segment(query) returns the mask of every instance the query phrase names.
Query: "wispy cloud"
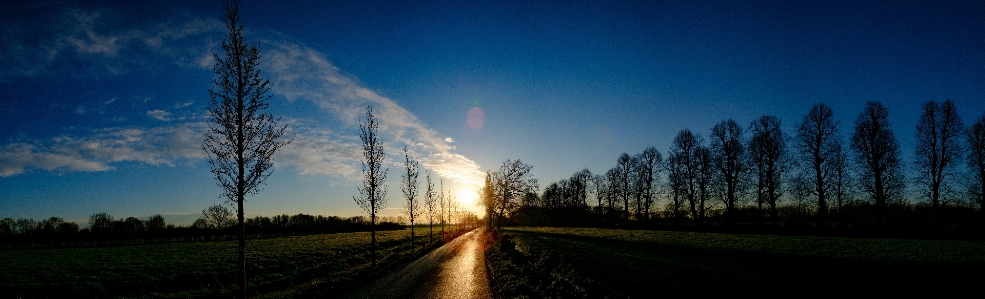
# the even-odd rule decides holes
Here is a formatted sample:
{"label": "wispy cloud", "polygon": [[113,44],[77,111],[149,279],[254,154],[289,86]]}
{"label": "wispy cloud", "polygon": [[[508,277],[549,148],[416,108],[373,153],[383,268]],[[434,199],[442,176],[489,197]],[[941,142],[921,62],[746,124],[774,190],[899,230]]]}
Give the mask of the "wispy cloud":
{"label": "wispy cloud", "polygon": [[125,162],[139,162],[155,165],[173,165],[178,161],[184,159],[192,160],[202,158],[201,141],[206,124],[198,122],[146,129],[138,128],[112,128],[86,131],[80,136],[65,135],[43,140],[17,140],[0,147],[0,176],[7,177],[24,173],[37,169],[56,173],[105,171],[115,169],[112,163]]}
{"label": "wispy cloud", "polygon": [[158,109],[155,110],[147,111],[147,115],[155,119],[162,121],[171,121],[172,119],[172,113],[164,110]]}
{"label": "wispy cloud", "polygon": [[306,100],[312,102],[350,126],[355,126],[365,114],[367,106],[372,106],[380,124],[380,131],[392,138],[395,145],[407,145],[420,159],[423,166],[432,169],[439,175],[464,184],[481,185],[484,175],[474,161],[453,152],[454,147],[450,146],[451,138],[446,139],[430,129],[413,114],[390,99],[380,95],[366,87],[356,80],[344,74],[320,53],[312,49],[286,41],[273,41],[266,44],[263,69],[269,74],[273,92],[284,96],[289,100]]}
{"label": "wispy cloud", "polygon": [[[121,18],[118,12],[103,10],[82,10],[67,8],[44,17],[42,38],[25,23],[4,22],[0,35],[5,41],[0,47],[0,57],[4,57],[4,67],[0,69],[0,82],[6,77],[36,77],[67,73],[85,76],[93,74],[113,76],[156,63],[171,63],[198,70],[211,68],[213,61],[211,50],[216,48],[224,30],[221,21],[212,18],[168,20],[140,28],[119,25]],[[262,70],[272,84],[272,92],[291,101],[302,100],[312,102],[351,129],[357,126],[367,106],[372,106],[380,122],[380,129],[394,153],[405,144],[419,158],[423,166],[446,178],[462,183],[477,185],[482,182],[483,174],[475,162],[454,152],[453,140],[432,130],[409,111],[342,72],[321,53],[276,32],[254,31],[263,43],[264,51]],[[83,132],[45,140],[16,140],[0,147],[0,176],[11,176],[37,169],[52,172],[113,170],[113,163],[125,161],[172,165],[179,159],[203,159],[200,147],[204,125],[199,118],[174,115],[171,111],[157,109],[145,112],[150,118],[170,122],[156,128],[113,128]],[[292,130],[296,137],[294,143],[284,148],[275,160],[282,165],[292,165],[302,174],[325,175],[354,178],[358,175],[361,145],[357,137],[295,121]],[[192,100],[175,104],[174,109],[192,107]],[[389,163],[399,165],[395,153]],[[116,98],[102,102],[109,106]],[[80,72],[79,65],[88,66]]]}
{"label": "wispy cloud", "polygon": [[0,57],[4,57],[3,66],[0,70],[0,82],[9,77],[68,76],[79,76],[83,77],[125,74],[135,69],[145,69],[151,64],[159,62],[172,63],[184,66],[207,69],[210,65],[201,65],[201,60],[211,55],[210,49],[221,39],[222,23],[215,19],[180,19],[168,20],[154,26],[135,28],[123,23],[125,19],[120,12],[105,9],[85,10],[68,6],[55,11],[47,11],[27,19],[11,20],[0,20],[0,39],[5,40],[0,46]]}

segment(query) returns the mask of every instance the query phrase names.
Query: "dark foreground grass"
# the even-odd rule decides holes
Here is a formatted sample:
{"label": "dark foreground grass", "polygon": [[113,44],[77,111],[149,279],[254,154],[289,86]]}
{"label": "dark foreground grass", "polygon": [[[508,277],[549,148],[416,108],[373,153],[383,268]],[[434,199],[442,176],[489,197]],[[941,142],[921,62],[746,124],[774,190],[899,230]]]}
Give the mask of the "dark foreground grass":
{"label": "dark foreground grass", "polygon": [[[236,241],[156,244],[131,246],[0,251],[0,297],[7,298],[120,298],[229,298],[237,288]],[[251,240],[247,242],[248,290],[253,296],[270,297],[290,297],[297,292],[316,287],[323,292],[343,292],[395,265],[406,261],[420,254],[423,242],[418,241],[415,251],[410,246],[410,229],[405,230],[378,232],[380,267],[374,270],[370,266],[370,238],[368,232],[330,234]]]}
{"label": "dark foreground grass", "polygon": [[492,244],[487,254],[494,292],[497,298],[529,297],[602,298],[648,298],[660,294],[703,294],[711,292],[731,292],[743,294],[803,295],[822,293],[850,293],[860,289],[877,290],[896,293],[917,289],[953,290],[978,288],[985,279],[985,242],[780,236],[570,228],[513,228],[504,231],[500,242]]}

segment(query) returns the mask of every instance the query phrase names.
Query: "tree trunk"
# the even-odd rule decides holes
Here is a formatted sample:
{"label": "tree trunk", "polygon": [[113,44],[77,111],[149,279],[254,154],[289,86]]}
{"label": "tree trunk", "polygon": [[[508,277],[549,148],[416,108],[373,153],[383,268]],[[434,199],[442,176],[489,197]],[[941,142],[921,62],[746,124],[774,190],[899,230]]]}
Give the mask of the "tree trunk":
{"label": "tree trunk", "polygon": [[240,276],[239,283],[241,292],[240,297],[244,299],[246,298],[246,284],[247,280],[246,275],[245,247],[246,229],[244,218],[243,205],[244,196],[240,193],[238,200],[238,220],[239,224],[238,245],[238,263],[240,266]]}

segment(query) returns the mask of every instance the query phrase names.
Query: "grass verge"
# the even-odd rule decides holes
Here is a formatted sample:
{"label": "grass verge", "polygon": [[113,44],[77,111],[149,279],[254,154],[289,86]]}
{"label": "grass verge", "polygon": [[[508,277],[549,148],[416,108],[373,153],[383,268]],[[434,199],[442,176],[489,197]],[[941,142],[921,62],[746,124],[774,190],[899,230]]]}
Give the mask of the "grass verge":
{"label": "grass verge", "polygon": [[738,293],[761,293],[765,290],[809,290],[813,293],[835,293],[852,289],[875,289],[889,291],[902,291],[916,289],[971,289],[985,277],[982,270],[985,265],[985,242],[882,239],[750,235],[581,228],[510,228],[502,232],[498,241],[492,241],[487,255],[493,292],[497,298],[527,297],[532,298],[607,298],[651,297],[658,293],[703,293],[711,290]]}
{"label": "grass verge", "polygon": [[[43,249],[1,251],[0,257],[0,294],[14,298],[52,298],[70,296],[77,298],[230,298],[237,287],[236,241],[213,241],[108,247]],[[247,242],[248,291],[254,296],[277,298],[287,297],[316,285],[321,290],[343,292],[375,276],[389,268],[412,259],[440,243],[436,241],[432,247],[422,249],[422,241],[413,250],[410,245],[410,229],[378,232],[379,258],[378,269],[371,269],[369,252],[370,242],[369,232],[328,234],[251,240]]]}

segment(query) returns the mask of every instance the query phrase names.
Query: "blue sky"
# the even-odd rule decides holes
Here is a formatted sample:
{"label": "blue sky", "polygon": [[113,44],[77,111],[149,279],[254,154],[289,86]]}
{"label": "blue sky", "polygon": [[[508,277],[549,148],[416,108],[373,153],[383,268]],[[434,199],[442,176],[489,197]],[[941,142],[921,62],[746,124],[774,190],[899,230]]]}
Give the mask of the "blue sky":
{"label": "blue sky", "polygon": [[[846,138],[865,101],[881,101],[887,106],[906,161],[913,161],[912,135],[922,102],[954,99],[967,125],[985,112],[985,3],[977,1],[947,3],[906,1],[858,3],[854,1],[709,2],[705,3],[650,1],[440,1],[432,2],[312,1],[284,5],[274,1],[246,1],[240,10],[251,40],[263,48],[263,76],[272,82],[271,112],[284,119],[296,141],[277,155],[275,169],[263,191],[247,200],[247,216],[300,213],[351,216],[363,213],[352,200],[359,182],[358,121],[366,104],[376,107],[393,164],[388,179],[390,200],[386,214],[397,214],[403,205],[398,185],[398,150],[406,144],[434,175],[444,178],[445,188],[462,197],[477,187],[484,171],[496,169],[508,158],[530,163],[542,185],[562,179],[585,167],[598,174],[614,166],[617,156],[655,146],[665,155],[676,132],[685,127],[706,136],[715,123],[731,117],[743,125],[766,113],[780,116],[788,133],[813,104],[822,102],[832,106]],[[121,217],[163,214],[170,222],[190,222],[207,206],[223,202],[201,149],[211,78],[211,53],[223,37],[221,1],[175,1],[164,3],[69,2],[29,2],[0,5],[0,186],[0,217],[60,217],[81,222],[90,214],[103,211]],[[467,114],[480,108],[485,120],[469,124]]]}

